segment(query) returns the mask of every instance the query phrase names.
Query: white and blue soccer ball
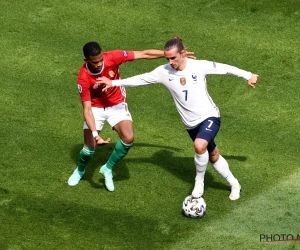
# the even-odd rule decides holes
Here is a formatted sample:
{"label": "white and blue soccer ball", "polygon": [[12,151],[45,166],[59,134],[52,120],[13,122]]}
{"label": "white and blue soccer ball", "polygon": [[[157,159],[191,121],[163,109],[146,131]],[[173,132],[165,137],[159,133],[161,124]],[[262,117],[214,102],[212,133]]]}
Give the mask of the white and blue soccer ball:
{"label": "white and blue soccer ball", "polygon": [[204,199],[202,197],[198,198],[193,198],[191,194],[184,199],[182,206],[182,211],[184,215],[190,218],[200,218],[204,216],[206,212],[206,203]]}

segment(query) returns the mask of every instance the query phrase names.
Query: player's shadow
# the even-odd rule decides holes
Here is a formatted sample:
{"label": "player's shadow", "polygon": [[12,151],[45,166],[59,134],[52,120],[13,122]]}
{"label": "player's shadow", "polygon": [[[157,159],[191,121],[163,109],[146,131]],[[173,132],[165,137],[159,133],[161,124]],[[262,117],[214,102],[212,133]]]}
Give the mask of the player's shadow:
{"label": "player's shadow", "polygon": [[[168,171],[178,178],[190,184],[192,192],[194,185],[194,183],[196,172],[193,155],[186,157],[182,157],[174,156],[173,152],[182,150],[178,148],[169,148],[161,145],[159,146],[150,144],[142,143],[137,143],[135,148],[142,147],[152,147],[163,148],[154,153],[150,158],[148,157],[143,158],[143,157],[132,159],[128,159],[127,162],[133,162],[139,165],[142,163],[149,163],[153,165],[156,165]],[[210,187],[216,189],[226,190],[230,190],[230,186],[219,181],[214,179],[213,174],[212,176],[211,171],[215,171],[209,163],[208,170],[205,175],[205,186]],[[227,155],[223,155],[224,159],[231,160],[246,161],[247,157],[243,156]],[[222,178],[220,175],[220,181]]]}
{"label": "player's shadow", "polygon": [[[85,174],[82,179],[88,181],[92,187],[97,188],[105,188],[104,180],[103,175],[99,174],[99,170],[102,165],[106,163],[109,157],[113,151],[116,143],[112,143],[102,146],[97,146],[94,154],[92,158],[86,167]],[[129,171],[126,163],[133,160],[126,157],[119,162],[118,162],[114,169],[114,181],[121,181],[129,179],[130,177]],[[78,144],[73,147],[71,153],[71,157],[74,163],[74,169],[78,162],[79,153],[83,146],[82,144]],[[135,143],[134,146],[135,148],[142,147],[149,147],[166,148],[170,150],[181,150],[178,148],[151,144],[139,143]],[[93,178],[97,173],[99,177],[95,183],[94,178]],[[143,160],[139,158],[137,160],[137,166]],[[152,161],[150,156],[150,158],[145,158],[149,160],[155,165],[155,161]],[[129,153],[130,155],[130,150]]]}
{"label": "player's shadow", "polygon": [[[144,147],[159,148],[152,156],[148,157],[130,158],[126,157],[120,161],[114,169],[114,181],[121,181],[129,179],[130,175],[127,163],[135,163],[138,167],[142,163],[146,163],[158,166],[168,171],[180,179],[190,184],[192,189],[194,184],[195,174],[196,173],[193,155],[186,157],[178,157],[173,155],[174,151],[180,151],[180,148],[170,147],[162,145],[158,145],[145,143],[134,143],[134,150],[139,150],[140,147]],[[103,146],[98,146],[94,155],[90,162],[88,164],[83,180],[87,180],[93,188],[105,188],[104,183],[104,179],[102,175],[98,174],[100,167],[105,164],[114,149],[115,144],[110,144]],[[227,190],[231,187],[220,182],[214,180],[213,175],[209,172],[213,169],[207,169],[205,176],[205,186],[217,189]],[[79,153],[82,148],[82,144],[74,145],[71,155],[76,167],[78,159]],[[243,156],[223,155],[224,159],[231,160],[246,161],[247,157]],[[92,179],[95,174],[99,175],[98,181],[96,182]]]}

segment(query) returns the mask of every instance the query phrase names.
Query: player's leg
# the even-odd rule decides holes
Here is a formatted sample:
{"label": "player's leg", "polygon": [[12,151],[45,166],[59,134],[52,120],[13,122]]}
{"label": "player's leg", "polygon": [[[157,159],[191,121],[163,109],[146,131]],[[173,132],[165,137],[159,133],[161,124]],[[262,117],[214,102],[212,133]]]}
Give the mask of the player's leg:
{"label": "player's leg", "polygon": [[120,138],[120,139],[116,144],[114,150],[111,155],[106,164],[109,169],[112,169],[117,162],[118,162],[126,155],[131,147],[132,147],[134,138],[132,121],[128,120],[123,120],[114,126],[115,131],[117,132]]}
{"label": "player's leg", "polygon": [[208,148],[212,142],[214,144],[213,140],[219,130],[220,124],[220,119],[216,117],[210,117],[199,124],[198,126],[191,130],[187,130],[190,136],[194,142],[195,152],[194,160],[196,168],[196,173],[195,184],[194,188],[192,192],[193,197],[198,198],[202,196],[204,192],[204,178],[207,166],[209,159],[209,153]]}
{"label": "player's leg", "polygon": [[228,162],[219,154],[219,150],[216,146],[213,151],[209,154],[209,160],[216,171],[231,185],[231,193],[229,197],[231,200],[235,200],[239,199],[240,195],[241,186],[230,170],[229,167]]}
{"label": "player's leg", "polygon": [[84,174],[85,173],[85,169],[88,163],[91,159],[95,151],[95,142],[92,133],[89,129],[84,129],[84,145],[83,147],[79,153],[77,168],[75,169],[73,173],[70,177],[68,181],[69,186],[73,186],[77,185]]}
{"label": "player's leg", "polygon": [[[79,154],[77,166],[73,173],[70,177],[68,181],[69,186],[73,186],[77,185],[84,174],[85,173],[85,169],[88,163],[91,159],[95,151],[96,142],[95,141],[92,134],[85,121],[84,123],[83,130],[84,141],[84,145]],[[98,131],[102,129],[104,124],[105,119],[102,114],[103,110],[103,109],[96,108],[92,108],[92,110],[95,120],[96,128]]]}
{"label": "player's leg", "polygon": [[128,110],[126,102],[112,107],[114,108],[108,111],[112,113],[107,120],[113,128],[119,135],[120,139],[116,144],[114,150],[110,156],[107,162],[100,169],[100,173],[104,174],[106,188],[110,191],[114,191],[114,187],[112,171],[113,167],[126,155],[133,144],[134,137],[133,126],[131,116]]}
{"label": "player's leg", "polygon": [[196,172],[195,183],[194,188],[192,192],[192,196],[195,198],[199,198],[203,195],[204,191],[204,179],[209,157],[207,149],[208,142],[205,140],[200,138],[196,138],[194,142],[195,152],[194,158],[194,162],[196,167]]}

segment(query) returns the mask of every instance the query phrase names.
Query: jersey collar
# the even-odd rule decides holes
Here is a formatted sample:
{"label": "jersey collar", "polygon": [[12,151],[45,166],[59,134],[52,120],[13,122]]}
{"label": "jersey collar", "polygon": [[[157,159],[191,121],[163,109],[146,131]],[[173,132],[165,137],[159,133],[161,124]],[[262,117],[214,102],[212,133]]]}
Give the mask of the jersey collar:
{"label": "jersey collar", "polygon": [[89,74],[94,75],[98,75],[102,73],[104,68],[104,62],[103,60],[102,68],[100,72],[96,73],[91,72],[88,67],[88,66],[87,62],[85,66],[89,73]]}

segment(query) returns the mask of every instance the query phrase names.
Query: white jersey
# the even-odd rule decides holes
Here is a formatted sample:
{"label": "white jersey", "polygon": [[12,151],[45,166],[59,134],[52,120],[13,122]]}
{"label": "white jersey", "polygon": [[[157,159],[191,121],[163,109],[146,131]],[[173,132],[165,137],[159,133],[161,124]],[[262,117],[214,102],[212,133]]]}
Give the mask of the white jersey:
{"label": "white jersey", "polygon": [[213,74],[227,74],[245,78],[247,80],[251,78],[252,73],[237,68],[229,65],[203,60],[186,59],[187,63],[185,69],[181,71],[178,71],[174,69],[168,64],[163,65],[158,67],[151,72],[120,80],[112,80],[112,86],[120,86],[133,87],[157,83],[163,84],[167,88],[174,100],[177,109],[185,126],[186,129],[191,129],[195,127],[204,120],[210,117],[220,117],[219,110],[208,93],[206,83],[206,75]]}

